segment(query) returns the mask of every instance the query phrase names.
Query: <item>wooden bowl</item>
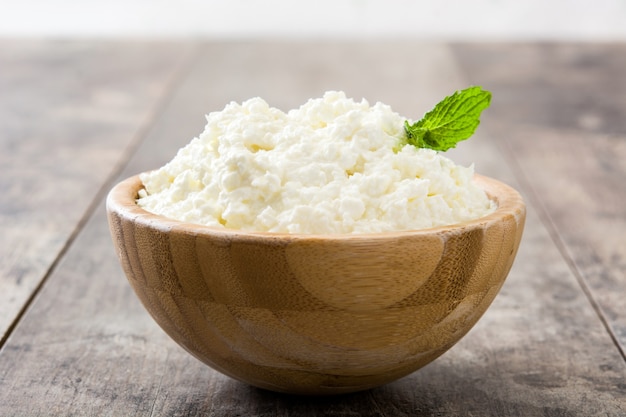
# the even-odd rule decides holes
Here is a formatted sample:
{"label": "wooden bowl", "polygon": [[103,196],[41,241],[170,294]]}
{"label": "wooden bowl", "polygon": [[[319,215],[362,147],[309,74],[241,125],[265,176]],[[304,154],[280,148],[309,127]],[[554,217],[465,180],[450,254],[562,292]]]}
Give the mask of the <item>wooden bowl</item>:
{"label": "wooden bowl", "polygon": [[451,347],[470,330],[494,299],[511,267],[518,248],[525,219],[525,205],[520,195],[513,189],[495,180],[477,175],[476,181],[498,205],[498,209],[486,217],[456,225],[415,231],[360,235],[298,235],[244,232],[212,228],[168,219],[145,211],[135,201],[142,186],[138,175],[123,181],[113,188],[107,198],[107,211],[112,238],[127,278],[146,309],[169,336],[201,361],[224,374],[258,387],[274,391],[303,394],[332,394],[359,391],[387,383],[409,374],[430,362]]}

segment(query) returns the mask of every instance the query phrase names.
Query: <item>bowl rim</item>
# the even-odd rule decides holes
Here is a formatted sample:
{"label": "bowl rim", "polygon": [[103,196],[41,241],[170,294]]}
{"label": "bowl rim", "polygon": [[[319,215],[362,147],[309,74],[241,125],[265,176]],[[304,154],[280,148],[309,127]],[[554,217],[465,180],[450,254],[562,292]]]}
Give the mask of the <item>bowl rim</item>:
{"label": "bowl rim", "polygon": [[115,214],[124,219],[147,227],[169,232],[181,232],[186,234],[211,236],[229,239],[237,238],[274,241],[313,240],[351,241],[395,239],[410,236],[431,235],[485,227],[489,224],[500,221],[509,216],[513,216],[517,222],[525,215],[526,209],[525,202],[517,190],[505,183],[490,177],[479,174],[474,174],[473,181],[486,192],[489,199],[496,203],[496,209],[488,215],[458,223],[453,224],[420,229],[370,233],[348,234],[308,234],[243,230],[223,228],[187,222],[173,219],[147,211],[136,203],[139,191],[143,186],[139,173],[120,181],[111,188],[106,199],[106,209],[109,214]]}

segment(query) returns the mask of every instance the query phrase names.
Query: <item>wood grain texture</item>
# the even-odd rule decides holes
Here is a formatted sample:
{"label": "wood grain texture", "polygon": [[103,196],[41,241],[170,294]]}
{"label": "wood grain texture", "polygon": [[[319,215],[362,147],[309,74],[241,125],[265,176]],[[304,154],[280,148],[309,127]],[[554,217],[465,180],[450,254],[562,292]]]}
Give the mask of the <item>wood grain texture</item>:
{"label": "wood grain texture", "polygon": [[[503,83],[476,136],[449,153],[454,159],[466,164],[475,162],[478,172],[503,180],[521,191],[529,205],[524,237],[511,272],[493,304],[468,335],[433,363],[398,381],[364,392],[320,399],[278,394],[254,388],[212,371],[175,344],[146,313],[125,278],[112,246],[103,203],[83,226],[31,306],[0,351],[0,415],[33,416],[65,415],[82,416],[357,416],[619,416],[626,415],[626,365],[551,234],[539,216],[535,200],[515,165],[515,154],[508,152],[501,136],[493,134],[492,127],[500,119],[515,126],[516,113],[528,97],[524,87],[510,90]],[[518,44],[459,45],[466,52],[489,51],[490,58],[470,66],[455,49],[441,43],[393,42],[343,43],[334,42],[210,43],[202,46],[187,77],[176,89],[124,170],[122,178],[160,166],[204,127],[203,113],[221,109],[227,101],[259,95],[286,110],[329,88],[346,89],[351,96],[384,101],[406,116],[420,114],[445,94],[474,82],[501,79],[507,70],[524,79],[526,73],[545,76],[546,68],[516,61],[503,71],[488,71],[494,60],[517,53]],[[593,71],[582,77],[589,93],[595,85],[619,85],[623,80],[614,74],[623,56],[604,46],[593,53]],[[563,47],[575,61],[577,49],[585,45],[549,45],[527,45],[525,54],[560,55]],[[600,106],[599,114],[604,115],[607,130],[619,125],[616,108]],[[567,101],[571,95],[559,84],[542,101],[555,94]],[[548,115],[543,128],[562,129]],[[605,268],[602,259],[594,259],[598,272]],[[539,94],[530,77],[525,84],[517,80]],[[565,78],[570,66],[564,64],[559,73]],[[509,100],[516,105],[500,107],[501,100]],[[561,181],[562,170],[551,179]]]}
{"label": "wood grain texture", "polygon": [[[96,196],[132,146],[136,133],[148,123],[157,102],[164,93],[185,56],[184,48],[166,44],[149,46],[138,43],[117,44],[109,43],[24,41],[17,43],[2,39],[0,43],[0,158],[0,229],[2,233],[0,244],[0,339],[4,337],[73,235]],[[169,50],[169,58],[163,54]]]}
{"label": "wood grain texture", "polygon": [[513,161],[521,179],[540,208],[544,221],[552,231],[555,240],[598,309],[624,354],[626,350],[626,273],[626,106],[626,83],[622,74],[626,73],[626,46],[619,44],[561,45],[521,45],[506,51],[496,46],[463,46],[456,49],[473,82],[486,81],[499,100],[487,122],[489,131],[504,142],[503,150],[509,154],[508,159]]}
{"label": "wood grain texture", "polygon": [[142,303],[161,327],[177,342],[200,360],[225,374],[264,389],[299,394],[335,394],[365,390],[403,377],[425,365],[454,345],[482,316],[499,291],[513,263],[521,239],[525,217],[525,204],[515,190],[495,180],[480,176],[475,179],[497,205],[495,213],[460,225],[412,232],[344,236],[340,235],[318,236],[252,233],[215,229],[170,220],[147,212],[135,203],[142,185],[138,175],[116,184],[107,198],[107,209],[112,237],[124,271]]}

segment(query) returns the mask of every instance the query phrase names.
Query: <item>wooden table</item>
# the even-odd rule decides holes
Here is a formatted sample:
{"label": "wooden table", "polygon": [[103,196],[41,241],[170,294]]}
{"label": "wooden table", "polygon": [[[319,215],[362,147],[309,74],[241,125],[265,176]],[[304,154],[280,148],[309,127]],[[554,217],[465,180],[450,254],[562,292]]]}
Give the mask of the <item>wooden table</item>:
{"label": "wooden table", "polygon": [[[626,44],[455,44],[402,41],[354,42],[227,42],[53,41],[0,39],[0,408],[1,416],[314,416],[625,416],[626,406]],[[205,113],[221,110],[228,102],[259,96],[285,111],[330,89],[345,90],[352,98],[386,102],[405,117],[418,118],[443,96],[472,84],[480,84],[495,94],[476,135],[449,154],[457,163],[475,163],[477,172],[501,179],[519,189],[529,206],[526,230],[516,263],[494,304],[464,339],[436,361],[404,379],[370,391],[329,398],[292,397],[259,390],[224,377],[191,357],[161,331],[140,305],[126,281],[113,249],[104,213],[104,197],[114,183],[137,172],[161,166],[203,128]]]}

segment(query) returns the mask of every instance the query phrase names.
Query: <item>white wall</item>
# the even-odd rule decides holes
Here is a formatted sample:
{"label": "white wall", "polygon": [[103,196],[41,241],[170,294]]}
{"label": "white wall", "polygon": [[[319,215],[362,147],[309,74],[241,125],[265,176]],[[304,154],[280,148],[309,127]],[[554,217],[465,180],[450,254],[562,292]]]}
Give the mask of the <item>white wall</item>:
{"label": "white wall", "polygon": [[93,0],[0,0],[0,36],[98,36],[246,38],[253,37],[345,37],[349,38],[406,36],[420,38],[483,40],[488,39],[597,40],[626,40],[626,0],[365,0]]}

